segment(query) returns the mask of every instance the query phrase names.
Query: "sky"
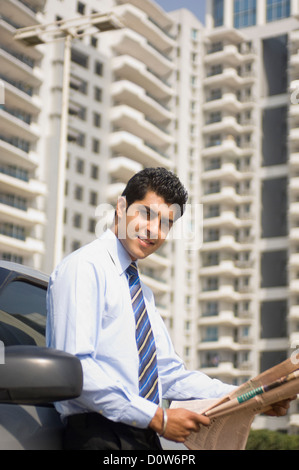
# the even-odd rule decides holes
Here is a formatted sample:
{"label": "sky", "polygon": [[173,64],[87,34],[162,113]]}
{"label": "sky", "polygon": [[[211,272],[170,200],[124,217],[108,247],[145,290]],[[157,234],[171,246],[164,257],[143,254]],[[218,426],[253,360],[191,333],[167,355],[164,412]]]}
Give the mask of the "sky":
{"label": "sky", "polygon": [[205,6],[206,1],[204,0],[155,0],[155,2],[161,6],[166,12],[182,8],[185,8],[193,12],[194,15],[203,23],[204,23]]}

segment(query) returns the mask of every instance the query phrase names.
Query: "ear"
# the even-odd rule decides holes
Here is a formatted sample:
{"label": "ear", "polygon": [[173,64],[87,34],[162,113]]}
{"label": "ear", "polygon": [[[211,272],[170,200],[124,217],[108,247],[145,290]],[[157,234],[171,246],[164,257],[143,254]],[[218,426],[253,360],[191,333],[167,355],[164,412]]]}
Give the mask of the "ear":
{"label": "ear", "polygon": [[127,205],[126,198],[125,196],[119,196],[118,199],[116,207],[116,214],[119,219],[123,218],[122,217],[126,212]]}

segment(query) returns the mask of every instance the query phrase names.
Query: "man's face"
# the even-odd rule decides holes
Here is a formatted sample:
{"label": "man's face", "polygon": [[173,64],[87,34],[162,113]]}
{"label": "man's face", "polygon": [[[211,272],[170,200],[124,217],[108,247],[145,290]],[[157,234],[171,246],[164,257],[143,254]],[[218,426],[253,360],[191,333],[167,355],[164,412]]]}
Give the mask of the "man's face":
{"label": "man's face", "polygon": [[140,201],[136,201],[127,208],[125,198],[120,198],[118,202],[117,211],[118,218],[117,235],[119,239],[133,260],[145,258],[157,250],[164,242],[174,222],[178,207],[175,205],[167,204],[164,199],[152,191],[148,191],[144,199]]}

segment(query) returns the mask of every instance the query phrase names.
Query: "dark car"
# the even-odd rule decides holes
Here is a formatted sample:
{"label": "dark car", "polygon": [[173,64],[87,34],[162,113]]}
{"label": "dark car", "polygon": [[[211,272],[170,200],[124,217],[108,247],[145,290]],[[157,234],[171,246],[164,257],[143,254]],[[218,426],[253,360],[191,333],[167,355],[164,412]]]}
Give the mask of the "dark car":
{"label": "dark car", "polygon": [[79,360],[74,356],[46,347],[45,342],[46,310],[46,294],[48,282],[48,276],[24,266],[0,260],[0,450],[21,449],[62,449],[62,434],[63,426],[59,416],[54,407],[54,402],[79,396],[82,389],[82,368]]}

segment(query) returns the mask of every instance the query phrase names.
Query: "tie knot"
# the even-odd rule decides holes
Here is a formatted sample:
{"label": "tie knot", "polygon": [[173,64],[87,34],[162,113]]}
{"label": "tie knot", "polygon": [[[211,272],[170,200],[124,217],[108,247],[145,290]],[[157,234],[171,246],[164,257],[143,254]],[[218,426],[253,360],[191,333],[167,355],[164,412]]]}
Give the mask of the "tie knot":
{"label": "tie knot", "polygon": [[132,262],[128,267],[126,270],[126,272],[130,277],[133,276],[138,277],[138,270],[135,262]]}

